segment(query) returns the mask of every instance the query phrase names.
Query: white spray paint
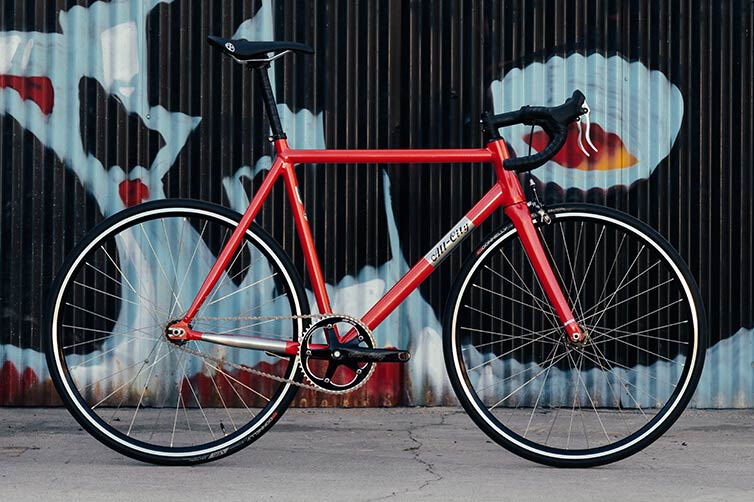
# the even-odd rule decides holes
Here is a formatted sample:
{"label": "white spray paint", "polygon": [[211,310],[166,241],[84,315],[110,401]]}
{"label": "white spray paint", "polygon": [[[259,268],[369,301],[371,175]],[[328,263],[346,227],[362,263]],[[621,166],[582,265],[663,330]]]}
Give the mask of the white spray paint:
{"label": "white spray paint", "polygon": [[16,76],[44,76],[51,80],[55,98],[53,110],[49,115],[44,115],[36,104],[29,100],[24,101],[16,91],[10,88],[0,90],[0,113],[8,114],[36,136],[41,143],[55,152],[97,202],[102,214],[111,215],[125,207],[118,193],[118,186],[128,176],[121,166],[105,166],[95,157],[85,152],[81,136],[79,82],[84,76],[97,80],[106,92],[117,98],[128,112],[139,116],[147,128],[159,132],[166,142],[150,166],[135,166],[129,173],[130,179],[140,179],[148,188],[152,199],[165,198],[161,180],[173,164],[192,131],[197,127],[201,119],[148,104],[146,84],[146,17],[155,6],[172,0],[150,0],[146,2],[134,2],[130,0],[115,0],[111,2],[96,2],[87,8],[76,6],[58,16],[63,33],[13,32],[0,34],[1,59],[0,64],[3,73]]}
{"label": "white spray paint", "polygon": [[[618,185],[630,186],[635,181],[648,178],[658,165],[669,153],[678,135],[684,111],[683,99],[679,89],[659,71],[649,70],[640,62],[628,62],[619,56],[605,57],[598,53],[585,57],[580,54],[573,54],[565,58],[554,56],[544,63],[535,62],[522,69],[512,69],[500,80],[493,81],[490,87],[494,103],[494,113],[516,110],[525,105],[550,106],[561,104],[576,89],[580,89],[585,95],[592,110],[591,119],[605,130],[620,137],[628,150],[639,161],[631,166],[600,171],[587,171],[564,167],[552,160],[532,173],[543,182],[554,182],[565,188],[587,189],[597,187],[606,189]],[[519,155],[525,155],[529,147],[525,139],[531,126],[517,125],[503,129],[503,136]]]}

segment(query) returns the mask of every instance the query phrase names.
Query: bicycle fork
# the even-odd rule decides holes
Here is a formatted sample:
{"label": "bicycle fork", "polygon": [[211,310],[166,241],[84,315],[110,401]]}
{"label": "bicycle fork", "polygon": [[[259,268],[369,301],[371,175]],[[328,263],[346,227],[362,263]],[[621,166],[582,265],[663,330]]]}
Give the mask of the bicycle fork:
{"label": "bicycle fork", "polygon": [[527,203],[517,203],[505,208],[505,212],[517,229],[519,237],[542,288],[555,311],[570,341],[574,343],[584,343],[586,336],[579,326],[559,284],[543,248],[532,219]]}
{"label": "bicycle fork", "polygon": [[493,153],[493,159],[496,169],[498,184],[501,188],[497,205],[502,205],[506,214],[516,229],[527,256],[535,272],[537,278],[550,304],[553,308],[565,332],[572,343],[585,343],[587,335],[576,322],[575,317],[560,285],[553,271],[552,265],[548,259],[532,219],[531,213],[520,182],[515,172],[503,169],[503,161],[509,157],[506,145],[503,140],[492,141],[488,146]]}

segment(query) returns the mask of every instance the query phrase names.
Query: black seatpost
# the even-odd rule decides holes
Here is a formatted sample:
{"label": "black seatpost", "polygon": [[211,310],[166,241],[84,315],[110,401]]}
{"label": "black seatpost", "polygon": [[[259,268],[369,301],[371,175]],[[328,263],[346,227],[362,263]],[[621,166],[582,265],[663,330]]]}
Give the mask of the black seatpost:
{"label": "black seatpost", "polygon": [[265,107],[272,131],[270,138],[271,142],[278,139],[286,139],[287,137],[283,130],[278,113],[275,99],[272,91],[268,72],[269,64],[263,65],[255,65],[250,67],[256,70],[259,77],[259,81],[263,96]]}

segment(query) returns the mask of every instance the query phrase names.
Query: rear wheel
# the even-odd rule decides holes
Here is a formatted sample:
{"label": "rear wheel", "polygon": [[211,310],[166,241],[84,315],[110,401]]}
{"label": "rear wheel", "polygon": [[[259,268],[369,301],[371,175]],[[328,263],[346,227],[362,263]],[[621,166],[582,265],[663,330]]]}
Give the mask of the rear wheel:
{"label": "rear wheel", "polygon": [[[261,436],[282,415],[298,387],[253,374],[250,369],[293,380],[300,380],[298,357],[282,358],[260,352],[194,341],[173,343],[164,336],[168,324],[182,317],[236,225],[239,215],[218,206],[196,201],[160,201],[134,207],[104,221],[88,235],[67,260],[53,286],[45,320],[48,331],[46,353],[51,376],[62,399],[82,426],[107,446],[140,460],[164,464],[202,463],[234,452]],[[292,317],[308,314],[308,303],[300,280],[280,246],[260,228],[253,225],[246,233],[243,242],[197,316],[192,328],[207,333],[248,334],[283,340],[297,340],[304,328],[304,319]],[[287,317],[278,319],[249,319],[255,317]]]}
{"label": "rear wheel", "polygon": [[550,225],[537,220],[535,226],[564,293],[587,338],[582,344],[569,341],[537,280],[512,224],[495,233],[467,262],[451,292],[444,322],[444,346],[446,363],[455,392],[469,415],[496,442],[522,456],[544,464],[566,467],[587,467],[623,459],[649,445],[676,420],[693,394],[702,369],[708,331],[698,288],[680,256],[657,232],[636,219],[612,209],[586,205],[569,205],[548,210]]}

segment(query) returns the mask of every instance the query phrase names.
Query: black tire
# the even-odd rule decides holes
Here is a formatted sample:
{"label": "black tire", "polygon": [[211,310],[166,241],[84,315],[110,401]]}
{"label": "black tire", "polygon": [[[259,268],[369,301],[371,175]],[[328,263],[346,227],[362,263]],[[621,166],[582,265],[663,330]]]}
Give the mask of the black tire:
{"label": "black tire", "polygon": [[[222,207],[194,200],[164,200],[139,205],[112,216],[94,228],[69,256],[52,286],[45,317],[45,350],[51,377],[66,407],[87,431],[110,448],[136,459],[159,464],[180,465],[201,463],[234,453],[263,435],[282,415],[297,391],[297,387],[244,371],[249,367],[296,381],[301,379],[298,357],[282,358],[260,352],[191,341],[182,346],[169,342],[164,335],[167,322],[181,318],[241,215]],[[307,321],[301,317],[267,321],[231,320],[227,317],[285,316],[309,314],[308,301],[301,280],[281,247],[258,226],[252,225],[222,278],[218,282],[194,321],[194,329],[205,332],[263,332],[265,337],[297,340]]]}
{"label": "black tire", "polygon": [[450,293],[444,319],[444,354],[449,377],[458,398],[475,423],[491,438],[510,451],[533,461],[557,467],[590,467],[620,460],[648,446],[673,424],[692,397],[701,373],[707,344],[707,326],[699,289],[681,257],[656,231],[632,217],[609,208],[580,204],[549,208],[550,224],[534,219],[545,250],[579,324],[586,329],[588,337],[582,346],[568,341],[544,295],[512,225],[503,226],[469,257]]}

